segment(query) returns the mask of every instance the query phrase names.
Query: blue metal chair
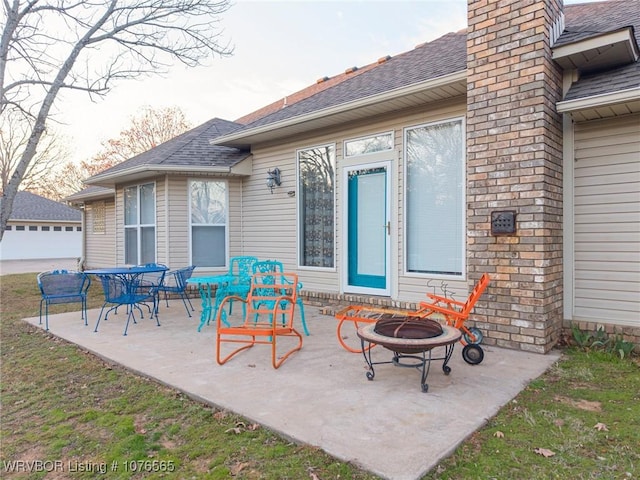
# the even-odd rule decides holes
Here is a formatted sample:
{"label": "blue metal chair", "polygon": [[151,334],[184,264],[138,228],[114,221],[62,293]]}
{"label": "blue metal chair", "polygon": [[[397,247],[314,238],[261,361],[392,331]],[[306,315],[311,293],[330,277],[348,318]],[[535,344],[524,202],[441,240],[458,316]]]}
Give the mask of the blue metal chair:
{"label": "blue metal chair", "polygon": [[[147,295],[147,300],[138,303],[144,303],[149,309],[152,318],[158,315],[158,312],[160,300],[160,293],[168,267],[163,264],[153,263],[149,263],[142,266],[147,267],[158,267],[165,268],[165,271],[151,272],[146,272],[138,276],[136,279],[138,294]],[[150,302],[153,304],[153,308],[148,306],[146,302]]]}
{"label": "blue metal chair", "polygon": [[[142,318],[142,311],[138,304],[156,300],[157,296],[150,288],[141,288],[137,281],[130,283],[122,276],[109,274],[99,274],[98,276],[102,284],[105,298],[94,332],[97,332],[105,307],[110,306],[103,318],[107,320],[108,315],[112,310],[116,310],[120,306],[126,306],[127,312],[127,319],[123,335],[127,335],[128,328],[131,318],[136,323],[134,312],[137,309],[140,313]],[[151,317],[155,314],[157,326],[160,326],[155,302]]]}
{"label": "blue metal chair", "polygon": [[42,272],[37,276],[37,283],[41,293],[40,310],[40,324],[42,324],[42,317],[43,303],[45,307],[45,330],[49,331],[48,320],[49,305],[56,304],[81,303],[81,317],[87,326],[87,292],[91,283],[90,277],[86,274],[82,272],[70,270],[54,270]]}
{"label": "blue metal chair", "polygon": [[[230,266],[228,274],[233,280],[218,286],[216,293],[216,308],[220,305],[223,299],[228,296],[233,296],[242,298],[246,298],[249,292],[251,284],[251,278],[253,274],[253,265],[258,262],[258,258],[254,256],[237,256],[230,259]],[[229,314],[232,314],[233,299],[229,303]],[[243,308],[246,306],[243,302]]]}
{"label": "blue metal chair", "polygon": [[168,294],[171,293],[179,295],[182,300],[189,317],[192,317],[189,307],[191,307],[191,311],[194,311],[194,309],[187,294],[186,295],[187,280],[192,276],[195,266],[190,266],[166,272],[164,281],[159,288],[159,292],[164,292],[164,297],[167,307],[169,306],[168,299]]}
{"label": "blue metal chair", "polygon": [[[267,260],[263,261],[259,261],[253,264],[253,273],[284,273],[284,268],[282,262],[271,260]],[[303,301],[299,294],[303,286],[299,281],[297,284],[297,291],[296,302],[299,308],[301,319],[301,321],[305,335],[309,335],[305,320],[304,307]],[[285,282],[287,277],[283,275],[283,277]],[[283,323],[285,319],[283,315]]]}

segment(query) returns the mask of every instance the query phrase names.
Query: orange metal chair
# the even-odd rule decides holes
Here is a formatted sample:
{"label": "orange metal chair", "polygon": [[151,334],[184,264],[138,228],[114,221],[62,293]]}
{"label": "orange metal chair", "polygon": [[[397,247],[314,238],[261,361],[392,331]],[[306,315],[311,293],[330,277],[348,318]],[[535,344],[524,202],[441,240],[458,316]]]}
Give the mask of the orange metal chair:
{"label": "orange metal chair", "polygon": [[[256,273],[252,276],[249,292],[246,298],[235,295],[228,296],[223,299],[216,317],[216,355],[217,363],[222,365],[238,353],[257,344],[271,344],[272,367],[277,369],[290,355],[302,348],[303,337],[293,326],[294,316],[297,299],[298,276],[294,273],[278,272],[267,273]],[[226,326],[221,314],[224,310],[225,304],[234,301],[239,301],[244,303],[242,324],[234,325],[233,318],[227,317],[231,324]],[[295,345],[278,358],[277,342],[280,337],[293,337],[298,339]],[[228,343],[241,344],[227,355],[222,355],[222,345]],[[275,320],[282,317],[282,322]]]}
{"label": "orange metal chair", "polygon": [[426,293],[431,302],[421,302],[420,307],[413,315],[422,317],[426,317],[439,312],[445,319],[448,325],[458,328],[463,334],[460,341],[465,347],[462,352],[464,360],[471,364],[479,364],[485,355],[479,345],[483,338],[481,331],[475,327],[469,328],[465,327],[465,322],[468,318],[476,303],[490,282],[490,278],[488,274],[484,273],[473,289],[465,303],[461,302],[445,297],[440,296],[430,293]]}

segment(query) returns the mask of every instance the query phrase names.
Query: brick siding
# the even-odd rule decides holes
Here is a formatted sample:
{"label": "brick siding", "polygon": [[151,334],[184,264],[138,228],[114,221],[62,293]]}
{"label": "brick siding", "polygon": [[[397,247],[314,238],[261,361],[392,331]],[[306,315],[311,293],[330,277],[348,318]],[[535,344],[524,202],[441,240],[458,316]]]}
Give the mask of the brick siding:
{"label": "brick siding", "polygon": [[[551,27],[562,11],[561,0],[469,0],[467,48],[468,73],[467,120],[467,259],[470,289],[484,272],[490,273],[492,281],[484,295],[477,304],[472,318],[485,333],[484,343],[541,353],[549,351],[558,341],[562,327],[562,139],[561,117],[555,110],[555,104],[561,97],[562,73],[551,59]],[[494,236],[490,227],[491,212],[515,209],[517,230],[515,234]]]}

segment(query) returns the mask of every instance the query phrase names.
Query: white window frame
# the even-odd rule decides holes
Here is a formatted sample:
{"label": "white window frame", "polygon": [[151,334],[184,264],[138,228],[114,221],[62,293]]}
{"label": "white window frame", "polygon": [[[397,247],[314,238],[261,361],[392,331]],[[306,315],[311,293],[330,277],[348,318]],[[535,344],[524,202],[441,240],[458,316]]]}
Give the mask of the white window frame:
{"label": "white window frame", "polygon": [[[434,278],[446,280],[465,280],[467,267],[466,254],[466,143],[466,123],[464,117],[453,117],[442,120],[404,127],[403,132],[403,174],[404,178],[403,193],[403,210],[404,214],[403,237],[403,271],[405,276],[420,278]],[[408,250],[408,234],[409,220],[407,216],[408,211],[408,170],[407,137],[409,131],[427,127],[456,122],[460,122],[462,131],[461,166],[462,198],[460,204],[461,225],[459,233],[461,268],[460,275],[447,273],[427,272],[422,272],[410,271],[408,267],[408,257],[410,253]]]}
{"label": "white window frame", "polygon": [[[296,156],[295,160],[296,170],[296,186],[298,199],[296,203],[296,261],[298,269],[302,270],[317,271],[336,271],[337,254],[337,227],[336,222],[337,218],[336,203],[336,195],[337,165],[338,161],[337,156],[338,152],[336,142],[308,146],[296,150]],[[303,197],[300,184],[300,170],[299,166],[300,160],[300,153],[306,151],[326,147],[333,147],[333,226],[333,265],[329,267],[308,266],[302,264],[302,237],[301,233],[302,227],[302,223],[301,202]]]}
{"label": "white window frame", "polygon": [[[136,255],[138,264],[147,263],[151,263],[142,261],[142,229],[153,227],[154,233],[154,246],[153,251],[154,257],[152,262],[157,262],[157,207],[157,186],[155,182],[147,182],[128,186],[123,188],[123,247],[125,263],[127,258],[127,248],[126,235],[128,229],[135,229],[137,238]],[[141,202],[142,197],[140,194],[141,187],[153,185],[153,218],[154,222],[146,224],[141,223],[141,213],[142,215]],[[126,189],[137,188],[137,224],[126,224]]]}
{"label": "white window frame", "polygon": [[[377,133],[375,134],[352,138],[344,140],[343,145],[343,155],[345,159],[349,158],[362,157],[375,154],[392,151],[394,148],[395,141],[394,140],[394,131],[392,130],[390,131]],[[391,140],[391,146],[387,148],[370,152],[358,153],[349,155],[347,152],[347,147],[349,143],[353,142],[364,141],[368,139],[372,139],[376,137],[381,137],[384,136],[389,136]]]}
{"label": "white window frame", "polygon": [[[215,270],[227,271],[229,262],[229,183],[227,180],[218,178],[188,178],[188,225],[189,253],[190,263],[200,268]],[[193,182],[214,182],[223,184],[225,191],[225,224],[210,224],[192,223],[192,188]],[[204,226],[215,227],[224,226],[225,230],[224,239],[225,244],[224,259],[224,264],[221,266],[214,266],[200,265],[195,262],[193,258],[193,226]]]}

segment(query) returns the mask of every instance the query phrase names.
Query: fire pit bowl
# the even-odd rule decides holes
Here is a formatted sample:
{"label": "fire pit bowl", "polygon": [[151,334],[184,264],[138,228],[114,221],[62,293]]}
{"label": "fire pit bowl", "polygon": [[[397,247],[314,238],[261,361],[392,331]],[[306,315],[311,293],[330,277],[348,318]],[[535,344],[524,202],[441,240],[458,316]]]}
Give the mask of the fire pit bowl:
{"label": "fire pit bowl", "polygon": [[[363,354],[369,368],[366,374],[368,380],[372,380],[375,376],[374,365],[387,363],[391,363],[395,366],[416,368],[422,372],[421,379],[421,387],[423,392],[428,392],[428,385],[426,381],[432,360],[443,360],[442,370],[446,376],[452,371],[447,364],[451,357],[455,343],[461,338],[461,333],[457,328],[446,325],[442,326],[436,321],[408,315],[400,316],[381,317],[375,324],[369,324],[358,329],[358,335],[361,340]],[[371,356],[371,345],[379,345],[393,352],[393,357],[390,362],[373,362]],[[444,356],[436,358],[432,357],[432,349],[441,346],[445,348]]]}
{"label": "fire pit bowl", "polygon": [[421,342],[419,345],[406,343],[403,345],[402,339],[424,340],[441,336],[443,333],[443,328],[436,320],[412,317],[403,317],[391,316],[387,318],[382,318],[375,323],[374,332],[382,337],[397,339],[390,343],[388,341],[380,345],[395,352],[408,354],[419,353],[429,349],[428,344]]}
{"label": "fire pit bowl", "polygon": [[459,330],[451,327],[441,325],[435,320],[409,316],[403,317],[394,315],[387,317],[382,317],[375,323],[359,330],[358,335],[366,341],[379,345],[391,351],[403,354],[414,354],[428,351],[435,347],[449,344],[453,341],[460,338]]}

